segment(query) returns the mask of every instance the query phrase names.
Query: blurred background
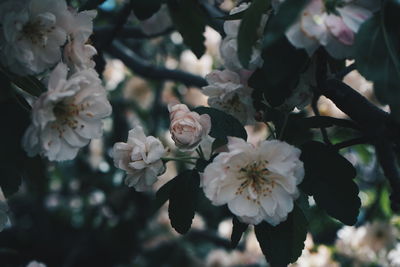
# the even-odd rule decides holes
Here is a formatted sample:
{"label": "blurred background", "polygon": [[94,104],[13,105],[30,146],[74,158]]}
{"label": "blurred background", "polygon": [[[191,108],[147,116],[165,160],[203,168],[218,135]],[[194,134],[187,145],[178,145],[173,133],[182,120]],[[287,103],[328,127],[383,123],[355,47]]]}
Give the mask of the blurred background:
{"label": "blurred background", "polygon": [[[135,125],[142,124],[149,135],[157,136],[172,153],[178,153],[168,132],[169,121],[167,103],[178,100],[192,107],[207,104],[207,97],[203,95],[200,88],[152,77],[154,69],[142,74],[137,68],[147,65],[182,71],[203,77],[214,69],[222,68],[219,54],[220,34],[208,26],[205,33],[207,51],[200,60],[184,45],[181,35],[175,31],[164,7],[150,19],[141,22],[133,14],[129,15],[126,31],[117,36],[118,44],[127,53],[123,55],[107,47],[108,37],[113,34],[110,26],[118,23],[125,1],[106,0],[99,6],[92,41],[100,53],[96,60],[96,68],[101,74],[113,108],[113,115],[104,121],[104,135],[102,139],[93,140],[88,147],[82,149],[75,160],[62,163],[51,163],[39,158],[28,159],[24,163],[27,169],[18,192],[8,199],[10,209],[8,226],[0,234],[0,266],[25,266],[33,260],[49,266],[182,266],[267,266],[252,229],[248,229],[237,249],[232,249],[230,243],[232,223],[230,214],[225,207],[214,207],[203,195],[191,229],[187,235],[181,236],[170,226],[167,203],[156,212],[152,207],[156,191],[186,166],[168,162],[166,171],[155,185],[153,192],[138,193],[123,184],[124,173],[113,166],[111,152],[114,143],[126,140],[128,131]],[[294,266],[400,266],[400,250],[399,235],[400,217],[391,213],[387,185],[376,160],[373,148],[367,145],[358,145],[340,151],[358,170],[356,181],[359,186],[362,206],[358,224],[353,227],[344,226],[316,207],[312,198],[308,199],[310,206],[310,230],[302,256]],[[376,104],[371,84],[356,72],[352,72],[344,81]],[[320,139],[319,132],[299,127],[288,132],[296,144],[312,139]],[[268,137],[269,133],[267,125],[258,123],[252,126],[246,126],[250,142],[255,143]],[[321,99],[318,104],[321,115],[342,118],[346,116],[327,99]],[[329,128],[333,143],[343,141],[352,136],[352,130]],[[236,5],[237,0],[209,1],[226,13]],[[308,107],[302,111],[296,111],[291,116],[295,117],[312,115],[312,110]],[[84,2],[70,0],[69,5],[78,8],[84,6]],[[129,60],[128,55],[135,60]]]}

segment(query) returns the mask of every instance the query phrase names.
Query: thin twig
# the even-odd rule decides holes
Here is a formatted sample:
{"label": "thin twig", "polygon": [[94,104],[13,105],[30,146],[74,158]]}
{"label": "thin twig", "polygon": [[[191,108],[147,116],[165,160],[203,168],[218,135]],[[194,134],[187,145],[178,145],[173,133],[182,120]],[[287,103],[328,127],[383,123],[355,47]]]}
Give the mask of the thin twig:
{"label": "thin twig", "polygon": [[369,139],[365,137],[358,137],[360,138],[356,138],[344,141],[340,143],[338,143],[332,146],[336,149],[339,150],[347,147],[362,144],[368,143]]}
{"label": "thin twig", "polygon": [[336,73],[334,77],[339,80],[342,80],[345,76],[351,72],[357,68],[355,67],[357,67],[355,63],[352,63],[352,64],[346,67],[337,73]]}
{"label": "thin twig", "polygon": [[203,78],[199,76],[186,72],[179,70],[174,70],[161,67],[153,65],[145,61],[141,58],[135,53],[120,42],[115,40],[110,47],[110,48],[106,50],[108,52],[113,56],[119,59],[133,71],[137,74],[149,79],[162,80],[168,80],[173,81],[180,82],[188,86],[194,86],[200,88],[207,85],[207,81]]}
{"label": "thin twig", "polygon": [[[314,97],[312,101],[312,102],[311,106],[313,111],[316,116],[320,116],[319,110],[318,109],[318,105],[317,105],[319,97]],[[320,127],[320,129],[323,139],[325,143],[331,145],[331,143],[328,136],[327,131],[325,127]]]}

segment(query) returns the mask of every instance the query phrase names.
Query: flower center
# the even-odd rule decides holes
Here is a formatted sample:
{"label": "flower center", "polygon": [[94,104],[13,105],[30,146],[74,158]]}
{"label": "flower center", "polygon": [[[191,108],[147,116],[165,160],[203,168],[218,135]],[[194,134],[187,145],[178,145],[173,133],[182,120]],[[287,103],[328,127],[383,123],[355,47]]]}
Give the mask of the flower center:
{"label": "flower center", "polygon": [[242,194],[248,186],[254,194],[248,194],[247,199],[251,199],[255,202],[257,201],[258,197],[262,196],[266,196],[270,193],[275,186],[275,181],[267,178],[272,174],[266,166],[269,162],[265,160],[266,161],[260,161],[251,163],[240,169],[239,172],[243,175],[238,178],[240,180],[244,180],[240,185],[236,192],[236,195]]}
{"label": "flower center", "polygon": [[[88,103],[84,103],[77,105],[72,102],[62,101],[54,105],[53,112],[56,118],[56,122],[52,126],[52,128],[58,130],[60,139],[65,131],[64,127],[66,126],[71,128],[74,130],[78,128],[78,125],[81,129],[85,127],[83,124],[79,125],[79,122],[74,118],[82,112],[90,105]],[[90,112],[85,115],[90,116],[91,114]]]}
{"label": "flower center", "polygon": [[46,28],[41,22],[39,19],[35,19],[37,20],[30,21],[23,26],[22,31],[24,37],[30,40],[33,44],[37,45],[41,45],[44,46],[46,42],[46,34],[47,34],[54,30],[54,26]]}

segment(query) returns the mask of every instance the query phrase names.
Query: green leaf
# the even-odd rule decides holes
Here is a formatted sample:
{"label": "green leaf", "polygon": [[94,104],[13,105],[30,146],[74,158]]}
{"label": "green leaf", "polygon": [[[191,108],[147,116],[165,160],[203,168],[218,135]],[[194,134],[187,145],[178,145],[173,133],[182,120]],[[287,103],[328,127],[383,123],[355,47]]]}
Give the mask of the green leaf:
{"label": "green leaf", "polygon": [[236,248],[243,234],[247,229],[248,228],[248,224],[243,223],[239,221],[236,217],[233,217],[232,221],[233,225],[231,236],[231,242],[232,248]]}
{"label": "green leaf", "polygon": [[361,203],[358,196],[359,190],[357,185],[353,180],[356,175],[356,170],[349,161],[339,154],[336,150],[329,146],[319,142],[311,141],[303,145],[300,159],[303,161],[305,170],[305,178],[300,186],[305,193],[313,196],[318,206],[323,209],[331,216],[339,220],[343,223],[348,225],[352,225],[356,223]]}
{"label": "green leaf", "polygon": [[262,250],[267,260],[271,266],[285,266],[296,261],[301,254],[304,247],[304,243],[307,233],[308,222],[301,210],[295,204],[293,211],[288,216],[287,220],[274,227],[268,223],[264,222],[255,226],[255,234]]}
{"label": "green leaf", "polygon": [[[381,102],[389,105],[397,111],[396,107],[400,104],[400,36],[398,33],[398,15],[400,11],[400,4],[396,1],[385,1],[386,4],[381,11],[377,13],[363,24],[356,36],[355,43],[355,57],[358,70],[365,78],[374,82],[374,87],[375,93]],[[400,120],[400,114],[396,114],[397,120]]]}
{"label": "green leaf", "polygon": [[48,90],[46,88],[36,77],[32,76],[19,76],[17,75],[0,68],[0,72],[6,77],[13,83],[20,88],[26,92],[34,96],[39,96],[46,91]]}
{"label": "green leaf", "polygon": [[[210,136],[211,136],[217,139],[213,142],[219,146],[223,145],[227,143],[227,136],[239,137],[247,141],[247,134],[245,129],[238,120],[234,117],[222,111],[213,108],[205,107],[198,107],[192,110],[200,114],[208,114],[211,118],[211,127]],[[216,148],[214,145],[214,143],[212,148]]]}
{"label": "green leaf", "polygon": [[265,105],[261,102],[265,99],[271,107],[275,107],[280,106],[290,96],[292,91],[297,85],[300,75],[306,68],[309,61],[309,58],[305,51],[297,49],[290,44],[286,37],[283,37],[264,50],[262,56],[264,60],[263,66],[255,71],[249,80],[249,86],[254,89],[253,96],[257,109],[264,109]]}
{"label": "green leaf", "polygon": [[1,188],[3,192],[5,197],[8,198],[12,195],[17,192],[21,184],[22,180],[21,174],[19,172],[16,168],[10,167],[12,168],[4,167],[0,167],[0,188]]}
{"label": "green leaf", "polygon": [[161,0],[145,0],[147,1],[139,0],[131,0],[131,3],[133,11],[136,17],[140,20],[145,20],[149,18],[160,9],[161,5]]}
{"label": "green leaf", "polygon": [[181,173],[176,177],[174,179],[173,186],[170,191],[169,198],[169,206],[168,211],[172,226],[177,232],[181,234],[185,234],[190,228],[195,214],[195,210],[197,201],[197,195],[199,190],[200,182],[200,178],[198,173],[195,169],[193,170],[187,170]]}
{"label": "green leaf", "polygon": [[267,47],[271,45],[275,42],[279,40],[284,35],[286,31],[294,22],[298,17],[299,13],[303,10],[303,8],[310,0],[285,0],[280,6],[277,14],[272,16],[267,26],[266,33],[263,40],[263,47]]}
{"label": "green leaf", "polygon": [[242,20],[239,27],[238,38],[238,57],[242,65],[247,68],[253,52],[253,48],[256,43],[260,38],[259,33],[258,34],[262,16],[267,10],[269,5],[270,0],[253,0],[250,5],[246,10]]}
{"label": "green leaf", "polygon": [[195,55],[199,58],[204,54],[206,49],[204,44],[205,40],[203,34],[205,30],[206,23],[205,16],[203,16],[203,12],[197,0],[168,0],[167,2],[171,17],[178,31],[179,31],[183,38],[184,43],[192,50]]}
{"label": "green leaf", "polygon": [[172,190],[175,185],[176,181],[176,179],[172,179],[165,184],[158,190],[156,194],[156,198],[154,204],[154,211],[158,210],[165,202],[169,199],[171,190]]}

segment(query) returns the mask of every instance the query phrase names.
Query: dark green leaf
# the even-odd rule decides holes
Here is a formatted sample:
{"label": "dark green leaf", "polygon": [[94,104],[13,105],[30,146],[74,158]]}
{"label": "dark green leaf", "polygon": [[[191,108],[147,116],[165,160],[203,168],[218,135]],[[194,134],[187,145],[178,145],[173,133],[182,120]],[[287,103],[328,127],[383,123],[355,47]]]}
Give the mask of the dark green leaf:
{"label": "dark green leaf", "polygon": [[149,18],[160,9],[161,5],[161,0],[144,0],[146,1],[140,0],[131,0],[131,3],[133,11],[136,17],[141,20],[144,20]]}
{"label": "dark green leaf", "polygon": [[290,263],[295,262],[302,252],[307,233],[308,222],[301,210],[295,204],[293,211],[288,216],[287,220],[274,227],[269,224],[264,222],[255,226],[255,231],[257,239],[266,258],[272,267],[277,266],[286,266]]}
{"label": "dark green leaf", "polygon": [[[192,110],[200,114],[208,114],[211,118],[211,129],[210,136],[216,138],[215,142],[220,146],[227,143],[227,136],[239,137],[247,141],[247,135],[246,131],[239,121],[234,117],[222,111],[213,108],[203,107],[198,107]],[[216,148],[214,145],[214,143],[212,148]]]}
{"label": "dark green leaf", "polygon": [[[386,4],[382,10],[376,14],[362,25],[356,37],[355,44],[355,57],[358,71],[369,80],[374,81],[374,89],[377,96],[382,103],[388,104],[393,108],[398,107],[400,103],[400,36],[398,32],[398,16],[400,9],[398,2],[394,1],[385,1]],[[400,120],[399,114],[396,114],[398,120]]]}
{"label": "dark green leaf", "polygon": [[176,177],[174,179],[175,181],[173,186],[170,191],[168,212],[172,227],[180,234],[184,234],[190,229],[192,221],[194,217],[197,200],[197,195],[199,190],[200,180],[199,173],[195,170],[187,170],[181,173]]}
{"label": "dark green leaf", "polygon": [[248,224],[243,223],[239,221],[236,217],[233,217],[232,221],[233,225],[231,237],[231,244],[233,248],[236,248],[243,234],[247,229],[248,228]]}
{"label": "dark green leaf", "polygon": [[5,197],[8,198],[13,194],[17,192],[21,183],[21,175],[16,168],[11,167],[11,168],[4,167],[0,167],[0,188],[1,188],[3,192]]}
{"label": "dark green leaf", "polygon": [[169,198],[170,197],[170,193],[172,189],[175,185],[176,181],[176,179],[172,179],[165,184],[157,191],[154,206],[154,210],[158,210]]}
{"label": "dark green leaf", "polygon": [[301,160],[303,161],[305,170],[305,178],[300,186],[305,193],[313,196],[318,206],[323,209],[331,216],[348,225],[352,225],[356,223],[361,202],[358,196],[359,190],[357,186],[353,180],[356,175],[356,170],[349,161],[342,156],[334,149],[320,142],[312,141],[305,144],[302,148]]}
{"label": "dark green leaf", "polygon": [[273,16],[268,23],[265,36],[263,40],[263,48],[271,45],[278,40],[283,37],[286,31],[293,23],[297,19],[299,14],[303,9],[303,8],[310,0],[286,0],[280,5],[279,10],[276,15]]}
{"label": "dark green leaf", "polygon": [[28,93],[34,96],[38,96],[42,94],[43,92],[47,91],[46,87],[35,77],[33,76],[19,76],[0,68],[0,70],[10,81],[23,90]]}
{"label": "dark green leaf", "polygon": [[261,21],[262,15],[266,12],[269,5],[269,0],[253,0],[250,5],[246,10],[242,20],[240,24],[238,35],[238,57],[242,65],[247,69],[252,54],[253,48],[256,43],[260,38],[259,33],[258,34]]}
{"label": "dark green leaf", "polygon": [[177,29],[182,36],[185,44],[192,50],[195,55],[199,58],[204,54],[205,50],[205,38],[203,34],[205,30],[206,23],[205,16],[203,16],[203,12],[196,0],[169,0],[167,2],[172,19]]}
{"label": "dark green leaf", "polygon": [[291,94],[298,82],[299,76],[305,69],[309,61],[309,58],[305,51],[297,49],[290,44],[286,37],[283,37],[272,45],[263,50],[263,55],[264,63],[262,68],[256,70],[249,80],[249,86],[254,89],[253,96],[257,109],[264,109],[262,102],[265,99],[268,104],[273,107],[280,106]]}

